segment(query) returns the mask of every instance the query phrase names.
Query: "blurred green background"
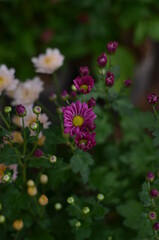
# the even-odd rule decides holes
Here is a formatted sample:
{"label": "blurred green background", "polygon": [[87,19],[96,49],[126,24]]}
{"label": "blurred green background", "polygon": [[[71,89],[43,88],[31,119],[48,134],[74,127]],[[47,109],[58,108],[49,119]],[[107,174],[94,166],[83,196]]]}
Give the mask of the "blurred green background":
{"label": "blurred green background", "polygon": [[47,0],[43,1],[35,0],[31,1],[25,0],[0,0],[0,7],[1,10],[0,19],[1,32],[0,37],[0,64],[5,63],[10,67],[14,67],[17,73],[17,77],[21,80],[34,76],[34,70],[30,60],[32,56],[35,56],[44,51],[48,47],[52,48],[57,47],[65,56],[65,67],[71,66],[72,69],[76,69],[81,65],[86,64],[92,67],[96,62],[96,58],[101,52],[106,50],[106,43],[112,40],[118,41],[120,46],[115,56],[113,61],[120,63],[122,78],[132,77],[133,73],[134,64],[140,60],[144,56],[147,46],[147,38],[159,42],[159,1],[155,0],[84,0],[77,1],[73,0]]}

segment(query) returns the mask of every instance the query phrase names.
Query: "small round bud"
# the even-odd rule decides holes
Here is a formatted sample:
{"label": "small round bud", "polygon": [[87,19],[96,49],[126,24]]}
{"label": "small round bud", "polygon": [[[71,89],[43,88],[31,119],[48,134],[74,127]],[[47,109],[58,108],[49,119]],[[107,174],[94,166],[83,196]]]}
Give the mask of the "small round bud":
{"label": "small round bud", "polygon": [[77,89],[74,84],[72,85],[71,86],[72,91],[77,91]]}
{"label": "small round bud", "polygon": [[21,104],[20,104],[16,106],[16,112],[19,117],[23,117],[26,116],[26,108]]}
{"label": "small round bud", "polygon": [[148,94],[147,97],[147,101],[151,104],[155,104],[158,100],[158,96],[154,93],[150,94]]}
{"label": "small round bud", "polygon": [[157,189],[153,189],[150,191],[150,195],[153,199],[154,198],[158,197],[159,193]]}
{"label": "small round bud", "polygon": [[23,227],[24,225],[22,220],[21,219],[19,220],[15,220],[13,223],[13,227],[16,231],[20,231]]}
{"label": "small round bud", "polygon": [[153,182],[153,181],[155,177],[153,172],[148,172],[146,175],[146,180],[149,182]]}
{"label": "small round bud", "polygon": [[159,222],[155,222],[157,223],[153,223],[155,224],[153,226],[154,230],[159,230]]}
{"label": "small round bud", "polygon": [[37,194],[37,188],[34,186],[30,187],[28,187],[27,192],[29,196],[36,196]]}
{"label": "small round bud", "polygon": [[88,76],[90,71],[89,70],[88,66],[84,66],[80,67],[79,71],[81,76]]}
{"label": "small round bud", "polygon": [[62,208],[62,204],[60,203],[55,203],[55,205],[54,206],[57,211],[61,210]]}
{"label": "small round bud", "polygon": [[42,206],[44,206],[48,204],[48,199],[46,195],[42,194],[39,199],[39,204]]}
{"label": "small round bud", "polygon": [[32,180],[28,180],[27,182],[27,186],[30,187],[34,187],[35,186],[35,182]]}
{"label": "small round bud", "polygon": [[68,92],[65,90],[63,90],[61,94],[61,99],[65,101],[68,100],[69,96]]}
{"label": "small round bud", "polygon": [[104,195],[100,193],[97,195],[97,199],[100,201],[103,201],[104,199]]}
{"label": "small round bud", "polygon": [[75,200],[74,199],[73,197],[68,197],[67,200],[68,205],[69,204],[73,204]]}
{"label": "small round bud", "polygon": [[81,227],[81,222],[80,221],[76,221],[75,226],[77,228]]}
{"label": "small round bud", "polygon": [[55,163],[57,161],[57,157],[54,155],[50,156],[50,159],[49,159],[51,163]]}
{"label": "small round bud", "polygon": [[34,156],[38,158],[40,158],[43,154],[42,150],[40,149],[36,149],[34,153]]}
{"label": "small round bud", "polygon": [[148,215],[150,220],[155,220],[157,216],[156,213],[157,212],[151,212],[153,211],[149,212],[149,214]]}
{"label": "small round bud", "polygon": [[39,115],[41,112],[41,107],[37,106],[36,105],[33,109],[33,112],[37,115]]}
{"label": "small round bud", "polygon": [[94,98],[92,97],[88,102],[88,106],[89,108],[93,108],[96,104],[96,102]]}
{"label": "small round bud", "polygon": [[31,130],[35,131],[36,130],[38,129],[38,124],[36,122],[32,122],[29,126]]}
{"label": "small round bud", "polygon": [[129,79],[128,79],[123,82],[123,83],[125,87],[130,87],[132,83],[133,82]]}
{"label": "small round bud", "polygon": [[1,224],[5,222],[5,217],[2,215],[0,215],[0,222]]}
{"label": "small round bud", "polygon": [[102,53],[98,58],[97,60],[99,67],[105,67],[105,66],[107,62],[107,57],[105,53]]}
{"label": "small round bud", "polygon": [[44,174],[41,174],[40,177],[40,183],[45,184],[49,183],[48,182],[48,176]]}
{"label": "small round bud", "polygon": [[9,183],[11,180],[11,173],[9,171],[8,173],[3,175],[2,180],[4,183]]}
{"label": "small round bud", "polygon": [[57,108],[57,110],[58,114],[62,114],[63,112],[61,107]]}
{"label": "small round bud", "polygon": [[88,214],[90,211],[89,207],[85,206],[87,207],[84,207],[82,211],[83,211],[84,214]]}
{"label": "small round bud", "polygon": [[9,106],[6,106],[4,109],[5,114],[6,113],[10,113],[12,110],[13,109]]}
{"label": "small round bud", "polygon": [[110,87],[114,85],[114,74],[109,71],[108,71],[106,75],[106,76],[105,80],[106,86]]}
{"label": "small round bud", "polygon": [[118,42],[114,41],[113,42],[109,42],[107,45],[107,50],[109,54],[111,54],[115,53],[118,46]]}
{"label": "small round bud", "polygon": [[55,101],[57,99],[57,95],[54,93],[52,93],[49,98],[50,101]]}

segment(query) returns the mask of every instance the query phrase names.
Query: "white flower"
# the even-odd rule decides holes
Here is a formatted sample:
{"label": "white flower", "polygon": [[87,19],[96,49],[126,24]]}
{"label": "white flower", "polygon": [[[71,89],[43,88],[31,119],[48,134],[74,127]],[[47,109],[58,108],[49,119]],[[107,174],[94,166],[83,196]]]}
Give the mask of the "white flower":
{"label": "white flower", "polygon": [[15,90],[19,81],[16,79],[15,78],[14,73],[15,75],[15,70],[13,69],[8,69],[6,65],[1,65],[0,68],[0,96],[2,92],[3,91],[7,91],[5,92]]}
{"label": "white flower", "polygon": [[[26,127],[29,127],[30,124],[34,122],[36,122],[36,114],[33,113],[33,108],[31,104],[30,106],[26,106],[26,116],[24,118],[24,123]],[[39,120],[42,125],[43,123],[43,128],[46,129],[48,129],[50,124],[52,123],[48,120],[48,116],[44,113],[40,113],[42,114],[39,114]],[[20,127],[22,127],[22,119],[18,116],[14,115],[12,120],[14,124]]]}
{"label": "white flower", "polygon": [[38,99],[40,94],[43,90],[43,83],[40,79],[39,77],[35,77],[34,79],[30,79],[23,83],[19,83],[18,87],[15,89],[16,90],[7,94],[15,100],[11,103],[14,105],[21,104],[26,106],[32,104]]}
{"label": "white flower", "polygon": [[34,57],[31,59],[36,69],[36,72],[43,73],[51,74],[52,73],[56,70],[63,65],[64,57],[60,52],[58,49],[52,49],[48,48],[45,54],[41,54],[37,57],[38,58]]}

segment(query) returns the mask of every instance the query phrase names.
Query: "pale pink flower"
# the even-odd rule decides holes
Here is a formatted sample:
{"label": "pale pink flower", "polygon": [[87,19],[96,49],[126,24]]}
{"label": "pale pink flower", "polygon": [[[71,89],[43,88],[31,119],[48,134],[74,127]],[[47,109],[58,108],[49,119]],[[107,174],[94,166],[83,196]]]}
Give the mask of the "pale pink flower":
{"label": "pale pink flower", "polygon": [[35,66],[36,72],[42,73],[51,74],[56,70],[63,65],[64,57],[57,48],[53,49],[48,48],[47,50],[46,48],[46,52],[45,54],[41,54],[37,57],[33,57],[31,60]]}

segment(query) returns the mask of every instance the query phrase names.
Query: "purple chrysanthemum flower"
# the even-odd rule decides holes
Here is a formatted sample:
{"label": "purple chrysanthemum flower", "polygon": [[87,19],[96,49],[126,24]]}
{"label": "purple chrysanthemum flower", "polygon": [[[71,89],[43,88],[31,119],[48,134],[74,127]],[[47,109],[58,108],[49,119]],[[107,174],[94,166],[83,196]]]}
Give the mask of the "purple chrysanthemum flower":
{"label": "purple chrysanthemum flower", "polygon": [[43,154],[42,150],[40,149],[36,149],[35,153],[34,151],[34,156],[38,158],[40,158]]}
{"label": "purple chrysanthemum flower", "polygon": [[105,53],[103,53],[98,57],[97,61],[99,66],[101,67],[105,67],[105,66],[107,62],[107,57]]}
{"label": "purple chrysanthemum flower", "polygon": [[94,78],[93,80],[92,76],[84,76],[80,77],[78,76],[77,78],[73,80],[75,86],[78,91],[83,93],[86,94],[90,92],[94,85]]}
{"label": "purple chrysanthemum flower", "polygon": [[114,74],[109,71],[108,71],[106,75],[106,76],[105,80],[106,86],[110,87],[114,85]]}
{"label": "purple chrysanthemum flower", "polygon": [[133,82],[129,79],[128,79],[124,81],[124,86],[126,87],[130,87],[132,83]]}
{"label": "purple chrysanthemum flower", "polygon": [[147,181],[152,182],[153,182],[154,178],[155,177],[153,172],[148,172],[146,175],[146,177]]}
{"label": "purple chrysanthemum flower", "polygon": [[96,102],[94,98],[93,97],[88,101],[88,105],[90,109],[91,108],[95,106],[96,104]]}
{"label": "purple chrysanthemum flower", "polygon": [[151,220],[155,220],[157,216],[156,217],[156,212],[151,212],[153,211],[149,212],[149,219]]}
{"label": "purple chrysanthemum flower", "polygon": [[67,91],[65,90],[63,90],[61,94],[61,99],[65,101],[66,100],[69,98],[69,95]]}
{"label": "purple chrysanthemum flower", "polygon": [[69,106],[63,108],[64,126],[64,132],[65,134],[69,133],[72,137],[75,134],[77,134],[82,131],[83,131],[89,127],[89,125],[91,125],[96,117],[95,113],[92,110],[92,108],[88,108],[88,106],[86,103],[82,103],[79,101],[75,101],[77,102],[73,103]]}
{"label": "purple chrysanthemum flower", "polygon": [[154,223],[153,227],[155,230],[159,230],[159,222],[155,222],[157,223]]}
{"label": "purple chrysanthemum flower", "polygon": [[80,67],[79,71],[81,76],[88,76],[90,71],[89,70],[88,66],[84,66]]}
{"label": "purple chrysanthemum flower", "polygon": [[157,189],[152,189],[150,192],[150,196],[153,198],[155,198],[159,196],[159,193]]}
{"label": "purple chrysanthemum flower", "polygon": [[23,117],[26,116],[26,108],[21,104],[20,104],[16,106],[16,112],[19,117]]}
{"label": "purple chrysanthemum flower", "polygon": [[107,45],[107,50],[109,54],[111,54],[115,53],[118,46],[118,42],[114,41],[113,42],[109,42]]}
{"label": "purple chrysanthemum flower", "polygon": [[95,136],[97,134],[93,133],[86,132],[82,132],[78,134],[77,134],[75,138],[76,145],[83,150],[86,151],[92,148],[96,145]]}
{"label": "purple chrysanthemum flower", "polygon": [[147,101],[151,104],[155,104],[158,100],[158,96],[156,94],[152,93],[153,94],[148,94],[147,97]]}

